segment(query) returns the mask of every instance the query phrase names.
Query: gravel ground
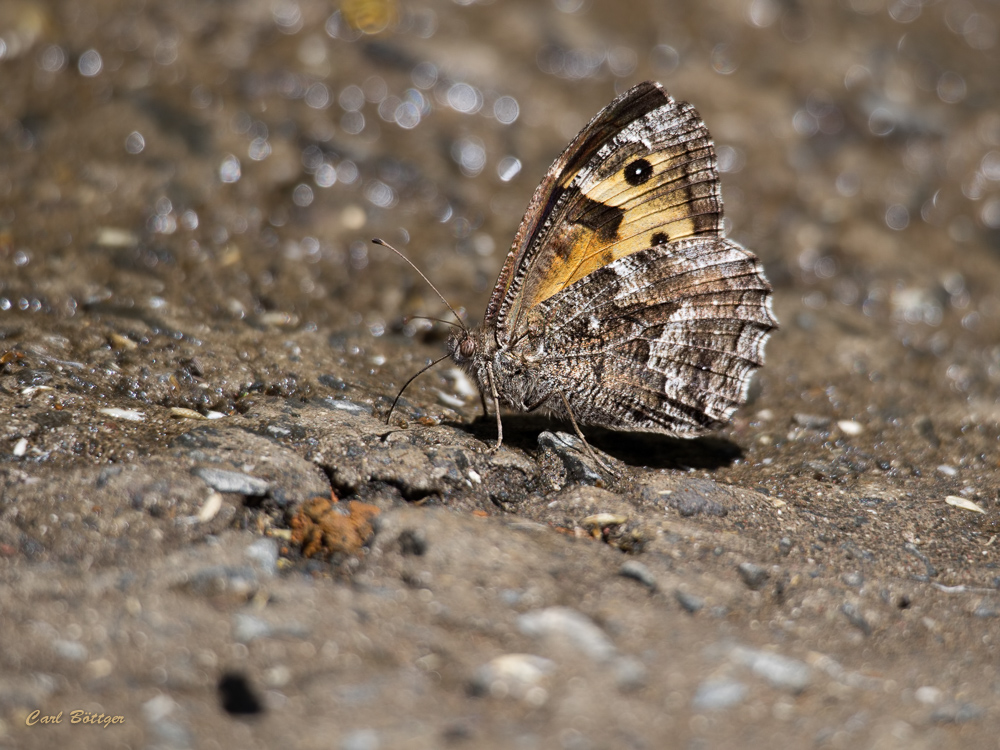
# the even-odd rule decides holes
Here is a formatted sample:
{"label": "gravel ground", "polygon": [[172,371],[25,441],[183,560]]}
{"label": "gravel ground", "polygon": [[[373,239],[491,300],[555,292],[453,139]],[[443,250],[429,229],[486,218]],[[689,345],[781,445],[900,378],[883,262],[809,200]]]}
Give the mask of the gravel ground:
{"label": "gravel ground", "polygon": [[[567,748],[1000,748],[1000,89],[1000,12],[992,2],[847,0],[821,5],[760,0],[693,3],[509,0],[503,3],[281,0],[154,3],[137,0],[3,0],[0,20],[0,748]],[[407,316],[442,316],[441,303],[408,267],[367,240],[376,235],[404,248],[452,301],[478,320],[525,204],[551,159],[614,93],[650,77],[697,106],[718,143],[729,234],[763,258],[780,322],[747,405],[725,431],[692,441],[588,429],[588,438],[622,476],[608,478],[575,443],[570,426],[533,415],[505,416],[505,448],[488,453],[496,431],[468,380],[444,363],[417,379],[385,425],[391,399],[410,375],[442,353],[449,327]]]}

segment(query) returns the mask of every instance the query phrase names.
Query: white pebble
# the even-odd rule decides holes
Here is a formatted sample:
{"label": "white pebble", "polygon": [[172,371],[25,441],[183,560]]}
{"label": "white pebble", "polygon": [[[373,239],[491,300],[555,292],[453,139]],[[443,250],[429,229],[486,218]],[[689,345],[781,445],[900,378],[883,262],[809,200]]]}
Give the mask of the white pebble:
{"label": "white pebble", "polygon": [[581,651],[596,662],[607,662],[616,655],[616,648],[604,632],[587,616],[571,608],[555,606],[522,614],[517,620],[519,630],[526,635],[565,643]]}
{"label": "white pebble", "polygon": [[205,523],[209,521],[216,516],[222,507],[223,498],[220,492],[212,492],[207,499],[197,514],[198,521]]}
{"label": "white pebble", "polygon": [[454,408],[459,408],[465,406],[465,401],[462,399],[447,393],[439,389],[435,389],[438,395],[440,402],[447,406]]}
{"label": "white pebble", "polygon": [[140,422],[145,420],[145,416],[141,411],[116,408],[108,408],[98,409],[99,412],[113,418],[122,419],[129,421]]}
{"label": "white pebble", "polygon": [[856,436],[861,434],[864,430],[864,426],[860,423],[853,420],[841,420],[836,423],[838,427],[845,435],[852,436]]}
{"label": "white pebble", "polygon": [[965,498],[958,496],[947,496],[944,501],[950,505],[967,510],[980,513],[985,513],[985,510],[980,506],[974,502]]}
{"label": "white pebble", "polygon": [[942,698],[942,691],[938,688],[931,686],[923,686],[914,691],[914,696],[918,702],[928,705],[936,703]]}
{"label": "white pebble", "polygon": [[445,372],[446,376],[452,379],[454,389],[461,395],[466,398],[471,398],[479,395],[478,388],[465,372],[457,368],[452,368]]}

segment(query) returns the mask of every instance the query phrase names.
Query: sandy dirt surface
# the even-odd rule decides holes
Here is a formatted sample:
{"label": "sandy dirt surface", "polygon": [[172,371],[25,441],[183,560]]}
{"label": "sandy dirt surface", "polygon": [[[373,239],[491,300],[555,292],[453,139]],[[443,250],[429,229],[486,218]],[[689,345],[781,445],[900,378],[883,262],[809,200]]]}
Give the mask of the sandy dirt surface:
{"label": "sandy dirt surface", "polygon": [[[559,0],[428,2],[5,0],[0,4],[0,747],[21,748],[691,748],[1000,748],[1000,10],[990,1],[846,0],[821,4],[755,0],[686,3]],[[729,234],[763,259],[781,323],[745,406],[725,431],[692,441],[588,429],[591,442],[622,476],[605,476],[572,443],[570,426],[535,415],[505,416],[505,448],[488,453],[496,431],[469,382],[446,362],[418,378],[385,425],[390,402],[406,379],[443,352],[449,326],[407,317],[445,315],[439,300],[401,261],[368,241],[376,235],[400,246],[473,321],[479,318],[524,207],[547,166],[592,114],[631,84],[651,77],[698,107],[718,145]]]}

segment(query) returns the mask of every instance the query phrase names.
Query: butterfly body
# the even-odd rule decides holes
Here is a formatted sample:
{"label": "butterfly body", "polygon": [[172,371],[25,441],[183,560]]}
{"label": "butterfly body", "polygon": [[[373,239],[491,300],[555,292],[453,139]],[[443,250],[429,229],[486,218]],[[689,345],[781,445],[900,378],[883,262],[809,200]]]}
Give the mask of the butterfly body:
{"label": "butterfly body", "polygon": [[706,127],[691,105],[675,101],[655,82],[643,82],[602,109],[555,161],[533,196],[498,279],[481,326],[456,332],[447,343],[452,359],[469,374],[494,405],[525,412],[540,409],[578,423],[691,437],[724,424],[745,399],[751,376],[763,363],[763,344],[777,323],[771,310],[771,290],[756,255],[723,237],[721,196],[713,145]]}

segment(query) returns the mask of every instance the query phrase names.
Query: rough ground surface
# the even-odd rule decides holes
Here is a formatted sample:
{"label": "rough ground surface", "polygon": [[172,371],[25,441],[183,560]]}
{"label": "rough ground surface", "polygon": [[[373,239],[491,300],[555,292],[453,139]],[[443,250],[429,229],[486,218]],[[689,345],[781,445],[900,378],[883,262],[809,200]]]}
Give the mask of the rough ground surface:
{"label": "rough ground surface", "polygon": [[[1000,426],[1000,14],[994,2],[846,0],[828,4],[736,0],[701,3],[509,2],[344,2],[250,0],[238,3],[3,0],[0,12],[0,746],[16,748],[657,748],[661,747],[1000,748]],[[776,288],[777,332],[749,403],[724,433],[690,442],[592,431],[592,442],[623,475],[606,482],[557,424],[532,416],[505,419],[506,447],[488,454],[495,428],[464,381],[444,363],[414,382],[388,426],[381,421],[401,383],[442,350],[447,327],[405,317],[442,314],[439,300],[398,260],[367,242],[374,235],[403,246],[452,300],[479,316],[523,207],[552,157],[617,90],[651,77],[698,107],[718,142],[731,235],[759,253]],[[122,718],[108,727],[71,723],[72,711]]]}

